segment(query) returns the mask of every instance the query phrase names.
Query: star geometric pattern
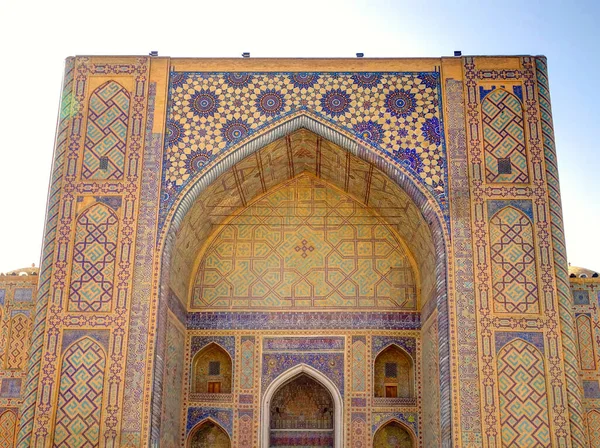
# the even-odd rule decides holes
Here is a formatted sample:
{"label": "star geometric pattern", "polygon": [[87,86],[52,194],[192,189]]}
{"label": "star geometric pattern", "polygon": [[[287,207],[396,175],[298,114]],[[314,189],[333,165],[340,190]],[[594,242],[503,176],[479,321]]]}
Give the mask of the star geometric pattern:
{"label": "star geometric pattern", "polygon": [[82,179],[114,180],[123,178],[129,115],[130,97],[128,92],[115,81],[109,81],[96,89],[90,96],[82,173]]}
{"label": "star geometric pattern", "polygon": [[[527,159],[525,147],[525,140],[523,124],[523,113],[521,104],[517,97],[503,89],[496,89],[487,95],[481,104],[483,119],[483,129],[485,156],[486,176],[487,182],[513,182],[524,183],[528,182]],[[498,159],[510,159],[511,165],[511,173],[499,174],[498,165]]]}
{"label": "star geometric pattern", "polygon": [[73,345],[66,351],[63,358],[60,382],[60,389],[57,410],[53,448],[69,448],[73,447],[86,448],[100,447],[100,421],[102,406],[102,395],[106,362],[104,352],[97,343],[89,338],[84,338]]}
{"label": "star geometric pattern", "polygon": [[175,72],[171,75],[165,142],[164,188],[177,192],[220,153],[274,121],[299,110],[306,110],[348,131],[366,144],[377,147],[391,155],[415,175],[437,195],[443,195],[445,191],[443,133],[439,94],[439,74],[434,72],[409,73],[213,73]]}
{"label": "star geometric pattern", "polygon": [[496,312],[505,313],[539,313],[538,301],[534,242],[531,221],[520,211],[512,207],[504,207],[493,216],[490,221],[490,249],[491,255],[494,308]]}
{"label": "star geometric pattern", "polygon": [[13,448],[14,444],[15,431],[16,431],[17,418],[15,412],[8,410],[0,415],[0,448]]}
{"label": "star geometric pattern", "polygon": [[520,339],[515,339],[501,349],[498,355],[498,391],[500,403],[500,411],[503,447],[512,448],[528,447],[532,448],[551,447],[551,437],[548,419],[548,411],[546,381],[543,356],[536,347]]}
{"label": "star geometric pattern", "polygon": [[113,288],[118,232],[118,217],[108,206],[98,203],[84,211],[77,221],[72,267],[71,285],[69,299],[69,311],[109,311],[113,294]]}

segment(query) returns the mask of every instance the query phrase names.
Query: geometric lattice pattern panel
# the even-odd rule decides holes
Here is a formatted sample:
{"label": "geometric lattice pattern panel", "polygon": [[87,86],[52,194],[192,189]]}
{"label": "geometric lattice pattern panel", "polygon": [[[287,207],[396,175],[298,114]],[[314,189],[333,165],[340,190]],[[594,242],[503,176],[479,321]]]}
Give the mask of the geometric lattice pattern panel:
{"label": "geometric lattice pattern panel", "polygon": [[494,311],[502,313],[540,313],[537,290],[537,279],[533,233],[531,222],[522,212],[512,207],[504,207],[493,216],[490,221],[490,248],[491,256],[494,306]]}
{"label": "geometric lattice pattern panel", "polygon": [[590,448],[600,448],[600,412],[593,410],[587,413],[587,420],[588,432],[589,436]]}
{"label": "geometric lattice pattern panel", "polygon": [[53,446],[62,448],[81,447],[95,447],[100,446],[100,421],[102,406],[102,396],[106,362],[104,352],[97,343],[89,338],[83,338],[71,346],[64,354],[60,378],[60,386],[57,409]]}
{"label": "geometric lattice pattern panel", "polygon": [[[512,94],[502,89],[497,89],[486,95],[481,104],[483,119],[483,128],[485,155],[486,177],[487,182],[513,182],[524,183],[528,182],[527,156],[526,156],[522,106],[518,98]],[[503,165],[508,158],[509,164],[507,169],[503,169]]]}
{"label": "geometric lattice pattern panel", "polygon": [[198,270],[192,303],[193,308],[359,308],[415,309],[417,304],[415,280],[412,265],[398,239],[383,220],[353,198],[306,173],[277,186],[256,202],[249,205],[219,230],[203,255]]}
{"label": "geometric lattice pattern panel", "polygon": [[14,448],[17,419],[15,412],[8,410],[0,415],[0,448]]}
{"label": "geometric lattice pattern panel", "polygon": [[503,347],[498,354],[498,389],[503,447],[513,448],[528,447],[551,447],[551,436],[549,424],[545,371],[543,356],[536,347],[520,339],[516,339]]}
{"label": "geometric lattice pattern panel", "polygon": [[123,178],[124,171],[130,100],[129,93],[119,84],[113,81],[109,81],[96,89],[91,96],[89,102],[86,136],[82,171],[82,179],[107,179],[114,180]]}
{"label": "geometric lattice pattern panel", "polygon": [[118,219],[116,215],[110,208],[103,204],[97,203],[84,211],[77,221],[72,267],[72,271],[69,301],[69,311],[98,312],[110,311],[113,294],[118,231]]}
{"label": "geometric lattice pattern panel", "polygon": [[595,350],[594,347],[592,323],[590,317],[585,315],[580,315],[576,319],[581,367],[584,370],[596,370]]}
{"label": "geometric lattice pattern panel", "polygon": [[31,332],[31,320],[23,314],[19,313],[11,319],[10,330],[10,338],[6,355],[6,369],[24,369],[27,361]]}

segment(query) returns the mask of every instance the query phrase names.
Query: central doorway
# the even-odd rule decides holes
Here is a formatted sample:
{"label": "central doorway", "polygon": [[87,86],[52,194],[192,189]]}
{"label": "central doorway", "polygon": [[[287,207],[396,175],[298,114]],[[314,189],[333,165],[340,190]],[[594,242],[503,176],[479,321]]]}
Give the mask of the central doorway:
{"label": "central doorway", "polygon": [[280,387],[275,393],[271,401],[270,410],[270,447],[302,447],[306,446],[328,448],[334,448],[334,404],[332,396],[326,388],[307,375],[302,373]]}

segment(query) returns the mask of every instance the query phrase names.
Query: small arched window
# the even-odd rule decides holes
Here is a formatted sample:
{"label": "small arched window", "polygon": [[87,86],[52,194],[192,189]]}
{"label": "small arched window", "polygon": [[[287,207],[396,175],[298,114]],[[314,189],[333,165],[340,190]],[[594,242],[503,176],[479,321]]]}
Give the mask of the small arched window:
{"label": "small arched window", "polygon": [[227,394],[231,393],[232,375],[232,360],[228,353],[217,344],[211,343],[195,355],[193,362],[192,393],[205,393],[216,394],[223,393]]}
{"label": "small arched window", "polygon": [[397,398],[414,398],[414,368],[412,359],[405,351],[394,345],[391,345],[380,353],[375,359],[374,368],[374,397]]}

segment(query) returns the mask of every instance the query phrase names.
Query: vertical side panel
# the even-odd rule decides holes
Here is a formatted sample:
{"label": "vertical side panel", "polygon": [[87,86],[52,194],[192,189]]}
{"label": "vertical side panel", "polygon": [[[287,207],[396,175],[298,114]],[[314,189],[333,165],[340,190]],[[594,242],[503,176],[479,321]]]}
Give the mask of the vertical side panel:
{"label": "vertical side panel", "polygon": [[572,302],[568,279],[568,267],[564,234],[557,163],[547,71],[546,57],[537,57],[535,61],[538,93],[540,108],[543,145],[548,188],[549,218],[551,226],[552,250],[560,317],[560,331],[564,356],[564,363],[571,435],[573,447],[587,447],[587,438],[584,426],[582,399],[583,394],[582,387],[578,374],[578,367]]}

